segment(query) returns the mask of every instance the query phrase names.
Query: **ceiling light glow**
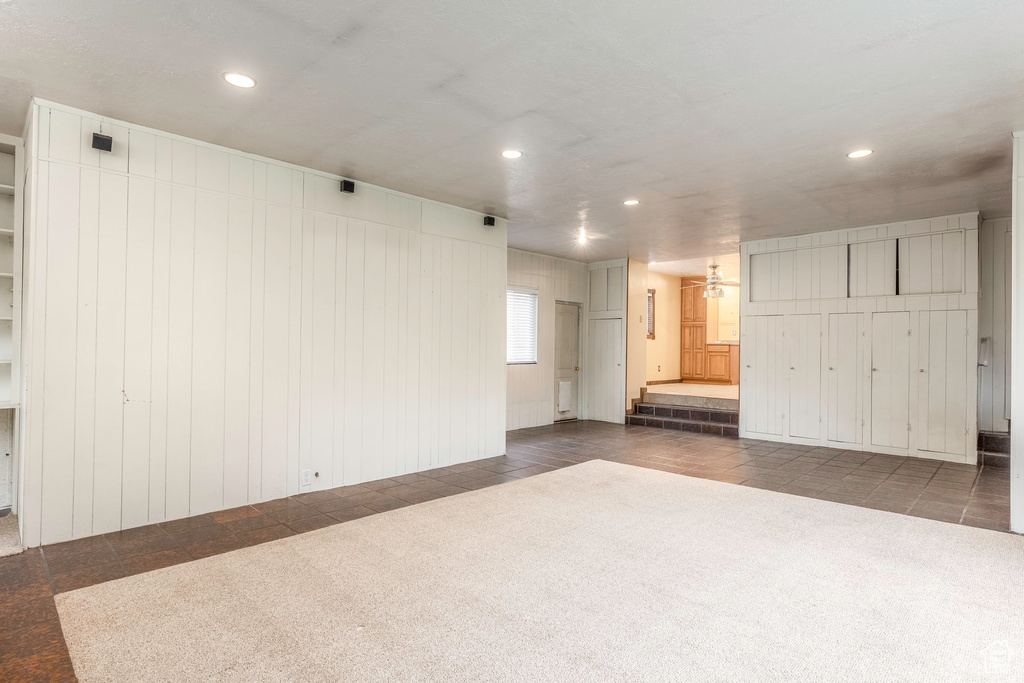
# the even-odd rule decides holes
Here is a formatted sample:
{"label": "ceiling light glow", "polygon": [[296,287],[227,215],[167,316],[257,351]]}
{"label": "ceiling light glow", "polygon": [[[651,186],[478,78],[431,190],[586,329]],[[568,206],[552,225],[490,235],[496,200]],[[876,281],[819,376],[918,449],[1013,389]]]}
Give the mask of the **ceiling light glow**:
{"label": "ceiling light glow", "polygon": [[247,75],[239,73],[228,72],[223,74],[224,80],[230,84],[240,88],[253,88],[256,84],[256,80]]}
{"label": "ceiling light glow", "polygon": [[585,233],[581,231],[578,237],[578,243],[582,245],[586,243],[588,238],[586,234]]}
{"label": "ceiling light glow", "polygon": [[517,159],[523,156],[523,152],[519,150],[506,150],[501,153],[504,158],[509,159]]}
{"label": "ceiling light glow", "polygon": [[855,150],[847,154],[848,158],[854,159],[866,157],[872,154],[874,150],[868,149],[863,149],[859,150]]}
{"label": "ceiling light glow", "polygon": [[628,199],[623,202],[624,205],[629,206],[634,206],[640,204],[639,200],[635,199]]}

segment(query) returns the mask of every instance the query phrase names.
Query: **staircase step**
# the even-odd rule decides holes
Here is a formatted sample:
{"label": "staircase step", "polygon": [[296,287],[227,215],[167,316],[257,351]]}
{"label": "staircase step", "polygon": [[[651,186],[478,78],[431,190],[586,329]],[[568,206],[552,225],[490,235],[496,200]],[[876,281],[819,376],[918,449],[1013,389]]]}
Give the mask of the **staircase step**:
{"label": "staircase step", "polygon": [[709,410],[641,403],[637,404],[635,414],[627,416],[627,424],[698,433],[738,437],[739,411]]}

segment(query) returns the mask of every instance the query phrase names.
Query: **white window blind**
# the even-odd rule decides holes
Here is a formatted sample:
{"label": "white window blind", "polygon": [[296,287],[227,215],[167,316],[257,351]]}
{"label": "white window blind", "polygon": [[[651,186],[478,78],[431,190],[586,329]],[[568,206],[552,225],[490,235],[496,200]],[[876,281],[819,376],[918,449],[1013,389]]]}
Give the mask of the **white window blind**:
{"label": "white window blind", "polygon": [[507,364],[514,364],[537,363],[537,336],[538,296],[535,290],[515,288],[507,289]]}

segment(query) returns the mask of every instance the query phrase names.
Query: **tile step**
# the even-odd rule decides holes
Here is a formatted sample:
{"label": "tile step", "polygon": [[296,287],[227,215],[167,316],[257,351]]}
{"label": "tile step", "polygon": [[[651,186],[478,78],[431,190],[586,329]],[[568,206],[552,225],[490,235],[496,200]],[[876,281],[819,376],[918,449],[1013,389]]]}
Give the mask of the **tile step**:
{"label": "tile step", "polygon": [[739,415],[737,411],[710,410],[642,403],[637,405],[635,414],[627,416],[627,424],[698,433],[738,437],[738,429]]}

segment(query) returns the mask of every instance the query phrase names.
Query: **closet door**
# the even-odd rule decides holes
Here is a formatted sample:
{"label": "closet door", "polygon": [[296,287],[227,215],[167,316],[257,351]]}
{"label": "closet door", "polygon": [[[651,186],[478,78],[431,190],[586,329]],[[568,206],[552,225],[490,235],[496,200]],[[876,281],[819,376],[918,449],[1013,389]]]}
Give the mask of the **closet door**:
{"label": "closet door", "polygon": [[821,353],[822,343],[821,316],[816,314],[787,316],[789,356],[789,437],[819,439],[821,435]]}
{"label": "closet door", "polygon": [[829,441],[856,444],[862,443],[861,383],[863,360],[863,313],[829,314],[827,373],[827,406],[828,416],[827,433]]}
{"label": "closet door", "polygon": [[967,447],[967,311],[934,311],[919,313],[919,332],[916,336],[918,359],[917,449],[929,452],[964,455]]}
{"label": "closet door", "polygon": [[741,418],[745,431],[751,434],[782,435],[783,413],[785,409],[786,389],[788,367],[785,363],[783,316],[751,316],[745,322],[741,346],[742,360],[741,381]]}
{"label": "closet door", "polygon": [[905,312],[872,313],[871,382],[871,441],[874,446],[908,449],[909,419],[909,386],[910,314]]}

